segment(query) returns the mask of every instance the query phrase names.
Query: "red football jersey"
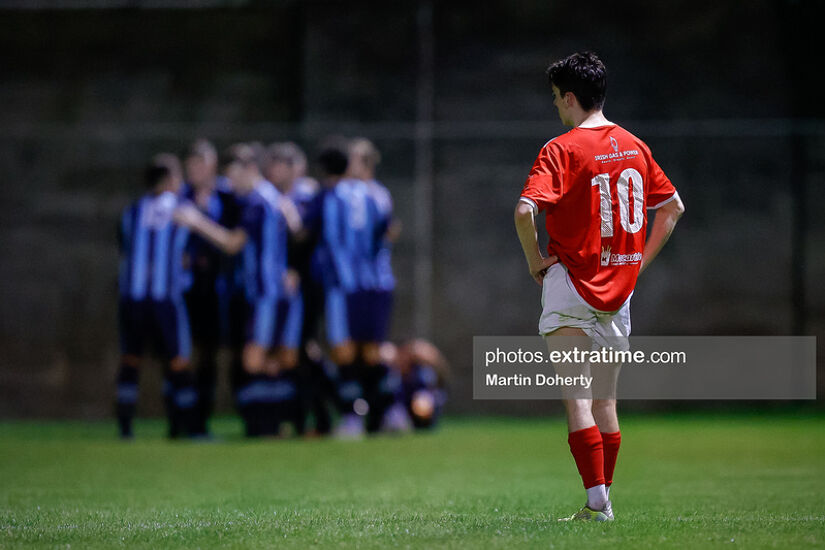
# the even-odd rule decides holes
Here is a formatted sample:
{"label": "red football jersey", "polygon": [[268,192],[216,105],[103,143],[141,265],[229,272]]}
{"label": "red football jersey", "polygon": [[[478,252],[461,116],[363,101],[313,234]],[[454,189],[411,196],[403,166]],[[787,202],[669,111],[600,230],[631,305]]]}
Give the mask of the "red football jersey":
{"label": "red football jersey", "polygon": [[527,180],[521,196],[546,214],[546,228],[549,237],[548,254],[557,255],[567,269],[571,282],[582,298],[595,309],[608,312],[618,310],[631,295],[637,281],[646,235],[646,209],[659,207],[673,198],[676,190],[652,157],[650,150],[641,140],[617,125],[609,125],[593,128],[577,127],[547,143],[539,154]]}

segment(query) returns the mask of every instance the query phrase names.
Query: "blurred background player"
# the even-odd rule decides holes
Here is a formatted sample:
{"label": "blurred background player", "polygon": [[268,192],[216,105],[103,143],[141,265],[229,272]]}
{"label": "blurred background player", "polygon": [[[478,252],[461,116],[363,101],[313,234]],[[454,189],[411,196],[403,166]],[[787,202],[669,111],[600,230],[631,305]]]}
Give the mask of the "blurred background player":
{"label": "blurred background player", "polygon": [[415,339],[402,344],[398,351],[397,365],[401,376],[403,388],[403,402],[416,429],[426,429],[435,427],[437,423],[447,399],[447,381],[449,373],[449,365],[441,352],[431,342],[421,339]]}
{"label": "blurred background player", "polygon": [[[370,279],[368,283],[362,285],[353,297],[353,304],[360,319],[358,323],[361,329],[354,339],[360,343],[360,351],[364,364],[364,392],[369,408],[366,426],[367,432],[376,432],[380,427],[385,415],[401,390],[399,378],[393,374],[382,358],[379,347],[387,338],[391,317],[395,282],[391,261],[391,245],[400,235],[400,223],[393,218],[393,204],[389,190],[375,179],[376,170],[381,160],[381,155],[374,143],[363,137],[350,140],[347,178],[361,182],[365,185],[369,206],[366,212],[375,212],[368,220],[371,241],[366,260],[372,264]],[[395,415],[401,415],[402,411],[395,411]]]}
{"label": "blurred background player", "polygon": [[242,253],[243,275],[246,290],[246,338],[242,360],[243,371],[236,395],[238,406],[246,426],[247,436],[279,435],[281,419],[295,416],[297,401],[296,383],[287,375],[297,362],[297,347],[300,335],[301,305],[296,293],[298,281],[291,277],[287,269],[287,236],[289,223],[301,223],[293,219],[288,222],[289,210],[282,202],[286,200],[261,174],[254,149],[244,143],[229,148],[223,162],[224,170],[234,191],[244,199],[239,228],[229,230],[214,222],[194,208],[180,208],[177,215],[180,220],[228,254]]}
{"label": "blurred background player", "polygon": [[[226,321],[229,304],[233,263],[214,245],[199,235],[193,234],[189,239],[187,251],[192,282],[185,296],[191,329],[193,348],[193,364],[199,398],[196,430],[204,436],[208,431],[208,419],[213,411],[217,376],[217,354],[228,327]],[[235,228],[239,222],[240,208],[226,178],[217,174],[218,158],[215,148],[209,141],[201,139],[191,144],[186,153],[184,164],[186,180],[183,189],[183,197],[193,204],[208,218],[229,229]]]}
{"label": "blurred background player", "polygon": [[[343,437],[360,437],[364,432],[363,415],[367,413],[361,378],[362,373],[357,362],[357,349],[350,335],[351,314],[352,310],[348,305],[348,298],[357,288],[357,279],[353,260],[356,235],[353,229],[353,224],[363,228],[365,220],[365,209],[361,209],[360,214],[353,211],[353,201],[350,196],[351,186],[344,179],[348,164],[348,157],[345,143],[335,142],[324,147],[319,155],[318,161],[322,175],[321,183],[323,188],[321,203],[321,235],[313,257],[313,274],[323,284],[326,340],[330,348],[330,357],[337,368],[336,393],[338,408],[341,415],[336,434]],[[367,196],[362,192],[361,199]],[[366,206],[363,199],[361,205]]]}
{"label": "blurred background player", "polygon": [[291,231],[289,236],[288,261],[290,268],[296,271],[300,279],[300,294],[303,306],[303,319],[299,349],[299,390],[302,405],[301,424],[298,431],[302,434],[306,418],[312,413],[315,433],[323,435],[331,432],[332,420],[330,408],[334,400],[334,387],[329,370],[318,343],[318,323],[321,318],[324,300],[323,284],[312,272],[312,257],[319,240],[321,229],[321,187],[317,181],[306,176],[306,156],[299,146],[292,142],[270,144],[263,163],[265,175],[285,197],[289,198],[295,206],[301,221],[301,231]]}
{"label": "blurred background player", "polygon": [[197,433],[195,408],[198,398],[189,364],[191,343],[188,319],[183,297],[184,275],[184,253],[189,231],[173,222],[173,213],[182,201],[179,197],[182,175],[179,160],[171,154],[161,154],[152,159],[145,171],[144,177],[148,192],[124,211],[119,233],[121,260],[119,282],[120,299],[119,308],[121,351],[121,363],[117,378],[116,411],[121,437],[128,438],[133,436],[132,424],[138,396],[139,367],[147,344],[152,345],[164,360],[170,386],[168,399],[171,437],[179,434],[189,436]]}

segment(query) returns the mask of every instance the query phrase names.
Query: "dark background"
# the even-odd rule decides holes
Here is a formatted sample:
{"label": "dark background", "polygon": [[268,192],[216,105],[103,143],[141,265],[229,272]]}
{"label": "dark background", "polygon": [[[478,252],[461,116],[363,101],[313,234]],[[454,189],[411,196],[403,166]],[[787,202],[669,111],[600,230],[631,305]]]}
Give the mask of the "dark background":
{"label": "dark background", "polygon": [[[140,169],[154,152],[179,151],[195,137],[208,137],[221,147],[238,140],[297,140],[313,158],[319,140],[330,134],[370,136],[385,155],[378,175],[391,189],[404,230],[393,259],[399,283],[392,333],[395,339],[425,335],[442,348],[453,365],[452,412],[516,412],[551,411],[556,403],[471,401],[472,335],[535,334],[539,311],[538,288],[530,281],[512,223],[512,211],[532,162],[542,144],[562,131],[543,73],[549,62],[581,48],[598,51],[611,72],[605,114],[646,141],[684,199],[688,210],[669,245],[640,281],[632,304],[635,335],[821,335],[825,326],[825,219],[825,111],[822,107],[820,30],[823,12],[816,1],[544,2],[501,0],[485,2],[256,2],[205,0],[199,2],[12,0],[0,4],[0,416],[105,417],[110,413],[117,357],[115,228],[121,209],[141,192]],[[158,374],[147,368],[141,408],[149,414],[160,410]]]}

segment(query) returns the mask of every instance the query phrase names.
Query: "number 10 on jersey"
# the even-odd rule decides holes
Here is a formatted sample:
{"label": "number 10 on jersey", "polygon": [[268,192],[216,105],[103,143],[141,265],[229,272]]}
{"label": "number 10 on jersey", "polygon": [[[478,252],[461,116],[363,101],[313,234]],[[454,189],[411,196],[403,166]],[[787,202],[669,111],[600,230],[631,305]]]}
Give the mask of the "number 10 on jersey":
{"label": "number 10 on jersey", "polygon": [[[634,168],[628,168],[622,171],[616,184],[619,207],[620,221],[622,228],[628,233],[632,234],[638,232],[642,227],[644,220],[643,187],[643,179],[640,173]],[[602,173],[591,179],[591,186],[598,186],[600,194],[601,237],[613,237],[614,233],[610,179],[609,173]],[[633,197],[633,222],[630,221],[630,191],[632,187]]]}

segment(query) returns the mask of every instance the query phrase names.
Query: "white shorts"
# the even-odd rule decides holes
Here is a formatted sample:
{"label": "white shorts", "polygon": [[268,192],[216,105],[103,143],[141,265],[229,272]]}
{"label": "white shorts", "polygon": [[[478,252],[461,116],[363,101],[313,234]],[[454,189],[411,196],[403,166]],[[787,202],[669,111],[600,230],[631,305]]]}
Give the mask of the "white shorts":
{"label": "white shorts", "polygon": [[617,312],[602,312],[587,304],[574,288],[567,273],[567,269],[559,262],[549,268],[543,280],[542,295],[542,313],[539,322],[539,333],[543,336],[560,328],[567,327],[579,328],[592,340],[597,347],[612,347],[618,350],[625,350],[629,348],[627,339],[631,331],[630,308],[630,296]]}

